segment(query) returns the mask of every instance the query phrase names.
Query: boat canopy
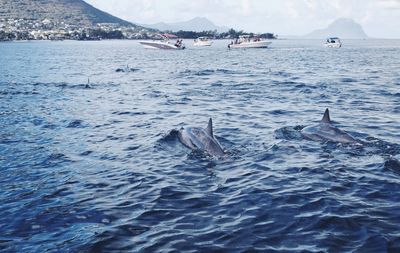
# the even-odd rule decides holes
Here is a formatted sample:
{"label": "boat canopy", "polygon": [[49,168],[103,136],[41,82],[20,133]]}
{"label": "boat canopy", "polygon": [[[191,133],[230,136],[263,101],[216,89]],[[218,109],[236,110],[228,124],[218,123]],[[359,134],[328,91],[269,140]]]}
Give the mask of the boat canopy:
{"label": "boat canopy", "polygon": [[327,37],[326,43],[340,43],[340,39],[337,37],[329,37],[328,39]]}

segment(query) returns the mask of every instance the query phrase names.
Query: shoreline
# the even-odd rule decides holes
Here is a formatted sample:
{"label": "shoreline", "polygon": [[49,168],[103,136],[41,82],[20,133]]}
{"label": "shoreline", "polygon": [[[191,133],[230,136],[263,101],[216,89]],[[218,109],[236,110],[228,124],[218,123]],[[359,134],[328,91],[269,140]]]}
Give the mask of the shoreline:
{"label": "shoreline", "polygon": [[[156,41],[153,39],[111,39],[89,40],[81,40],[66,39],[62,40],[1,40],[0,43],[23,43],[36,42],[34,43],[41,42],[90,42],[111,41]],[[293,41],[297,40],[306,41],[319,41],[327,39],[325,38],[320,38],[322,39],[314,38],[276,38],[274,39],[267,39],[265,40],[280,41]],[[400,38],[371,38],[357,39],[351,38],[347,39],[345,38],[341,38],[341,40],[362,41],[384,40],[386,41],[395,40],[400,40]],[[235,39],[211,39],[214,41],[230,41]],[[196,39],[194,38],[178,38],[181,39],[186,40],[188,41]]]}

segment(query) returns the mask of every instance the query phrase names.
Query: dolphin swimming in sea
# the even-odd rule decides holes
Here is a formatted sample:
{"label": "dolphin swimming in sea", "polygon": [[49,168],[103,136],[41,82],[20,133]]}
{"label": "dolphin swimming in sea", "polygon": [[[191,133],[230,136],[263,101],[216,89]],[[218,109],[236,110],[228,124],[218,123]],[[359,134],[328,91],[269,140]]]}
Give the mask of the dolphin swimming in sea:
{"label": "dolphin swimming in sea", "polygon": [[178,132],[178,139],[187,147],[193,150],[201,150],[213,156],[220,157],[225,154],[223,148],[213,134],[213,130],[212,119],[210,118],[207,126],[205,129],[192,127],[186,128],[181,128]]}
{"label": "dolphin swimming in sea", "polygon": [[316,141],[329,141],[347,144],[361,144],[361,142],[357,140],[345,132],[339,129],[333,125],[330,119],[329,111],[327,108],[322,119],[318,124],[306,127],[301,130],[301,133],[305,138]]}

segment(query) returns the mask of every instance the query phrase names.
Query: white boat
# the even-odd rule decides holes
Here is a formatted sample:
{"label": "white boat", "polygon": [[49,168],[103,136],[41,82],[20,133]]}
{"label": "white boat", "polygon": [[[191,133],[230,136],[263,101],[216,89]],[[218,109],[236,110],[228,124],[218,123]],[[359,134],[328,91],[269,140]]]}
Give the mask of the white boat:
{"label": "white boat", "polygon": [[326,42],[324,44],[325,47],[334,48],[339,48],[343,45],[342,44],[339,38],[337,37],[329,37],[331,38],[327,38]]}
{"label": "white boat", "polygon": [[174,43],[169,42],[171,41],[141,41],[139,42],[144,48],[149,49],[165,49],[180,50],[185,49],[185,48],[184,44]]}
{"label": "white boat", "polygon": [[185,45],[183,43],[181,39],[177,39],[175,43],[169,41],[170,38],[177,38],[176,36],[167,34],[163,34],[159,35],[161,38],[161,40],[149,40],[139,41],[139,42],[144,48],[149,49],[165,49],[180,50],[185,49]]}
{"label": "white boat", "polygon": [[205,37],[200,37],[194,40],[194,46],[211,46],[213,42],[213,40],[212,42],[209,38]]}
{"label": "white boat", "polygon": [[262,39],[258,37],[251,38],[249,35],[242,35],[244,36],[240,36],[238,40],[237,38],[236,40],[231,42],[228,46],[228,48],[232,49],[239,48],[267,48],[272,42],[265,40]]}

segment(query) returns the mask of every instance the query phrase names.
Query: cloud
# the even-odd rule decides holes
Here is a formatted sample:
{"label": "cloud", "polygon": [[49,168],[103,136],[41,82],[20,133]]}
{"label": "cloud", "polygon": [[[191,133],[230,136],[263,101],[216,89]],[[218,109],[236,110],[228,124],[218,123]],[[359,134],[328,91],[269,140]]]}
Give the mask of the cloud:
{"label": "cloud", "polygon": [[287,1],[285,4],[286,9],[286,13],[288,17],[293,18],[299,18],[301,15],[299,11],[299,8],[297,8],[296,3],[292,1]]}
{"label": "cloud", "polygon": [[400,9],[400,0],[377,0],[378,4],[378,6],[379,6],[386,9],[396,10]]}
{"label": "cloud", "polygon": [[243,16],[248,16],[252,14],[252,12],[251,1],[249,0],[241,0],[241,12]]}
{"label": "cloud", "polygon": [[400,37],[400,31],[396,26],[400,21],[400,0],[281,0],[198,0],[194,1],[180,0],[85,0],[90,4],[112,14],[135,23],[146,24],[161,22],[173,22],[184,21],[196,17],[205,17],[217,24],[253,32],[272,32],[280,34],[289,34],[300,35],[305,34],[314,29],[323,28],[334,20],[343,17],[352,18],[363,25],[368,34],[378,37],[386,35]]}

